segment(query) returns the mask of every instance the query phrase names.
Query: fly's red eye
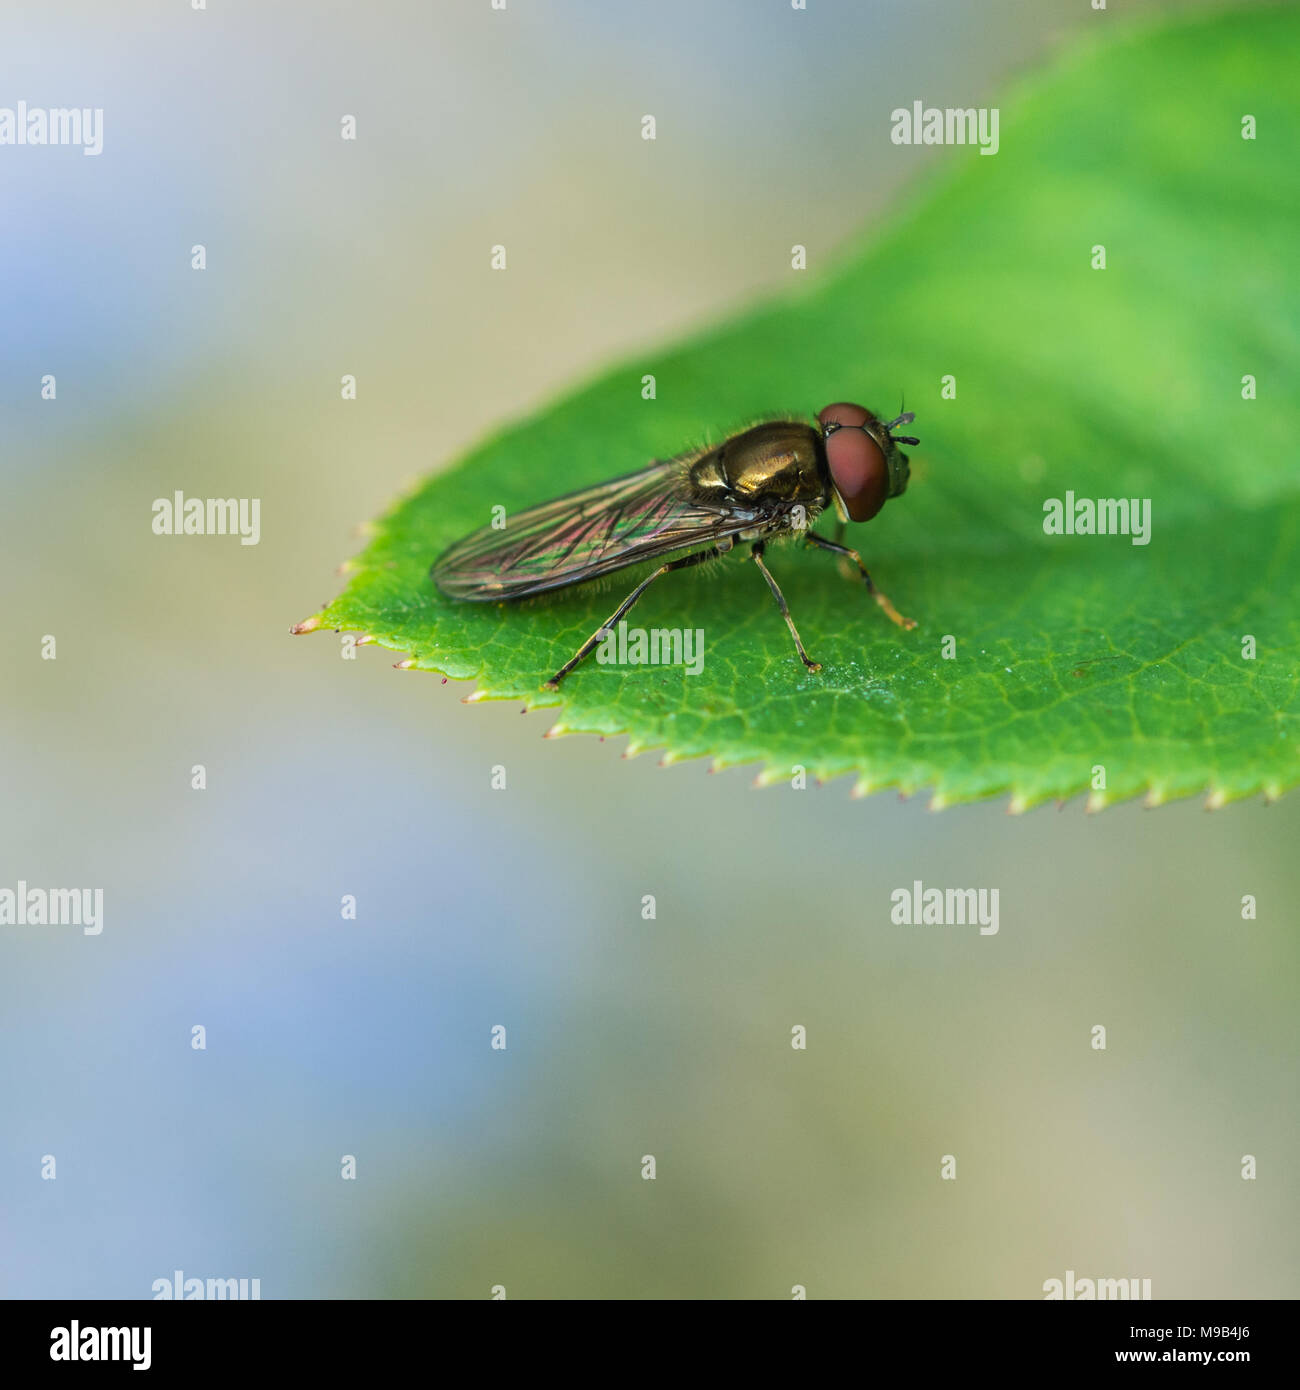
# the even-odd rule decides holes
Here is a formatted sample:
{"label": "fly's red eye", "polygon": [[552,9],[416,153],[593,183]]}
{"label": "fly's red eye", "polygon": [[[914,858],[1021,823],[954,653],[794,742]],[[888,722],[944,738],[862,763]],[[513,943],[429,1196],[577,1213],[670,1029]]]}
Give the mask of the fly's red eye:
{"label": "fly's red eye", "polygon": [[852,403],[840,402],[825,407],[817,417],[823,426],[829,423],[858,428],[842,428],[832,432],[826,439],[827,460],[831,478],[853,521],[865,521],[875,516],[884,504],[888,491],[888,469],[882,452],[873,439],[860,427],[873,417],[865,408]]}

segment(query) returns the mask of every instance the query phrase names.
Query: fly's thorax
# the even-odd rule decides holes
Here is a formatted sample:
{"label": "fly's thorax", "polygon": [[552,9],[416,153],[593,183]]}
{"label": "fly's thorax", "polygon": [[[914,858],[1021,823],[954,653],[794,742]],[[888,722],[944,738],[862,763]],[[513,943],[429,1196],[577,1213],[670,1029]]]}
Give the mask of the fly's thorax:
{"label": "fly's thorax", "polygon": [[762,507],[770,505],[796,503],[821,508],[829,496],[829,477],[821,434],[810,425],[792,421],[778,421],[758,425],[734,436],[701,457],[690,468],[690,484],[699,496],[720,499],[724,497],[734,505]]}

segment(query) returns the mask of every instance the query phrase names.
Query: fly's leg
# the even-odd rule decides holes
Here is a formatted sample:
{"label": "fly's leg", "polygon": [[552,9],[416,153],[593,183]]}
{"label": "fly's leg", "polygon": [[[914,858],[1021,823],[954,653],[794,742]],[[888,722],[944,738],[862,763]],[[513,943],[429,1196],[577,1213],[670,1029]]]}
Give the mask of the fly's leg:
{"label": "fly's leg", "polygon": [[541,688],[547,690],[557,690],[561,681],[587,656],[630,609],[649,586],[659,577],[671,571],[690,567],[716,557],[723,552],[717,545],[666,563],[645,578],[624,600],[606,622],[589,637],[576,652]]}
{"label": "fly's leg", "polygon": [[807,669],[812,672],[821,671],[821,666],[809,657],[803,645],[783,594],[773,576],[764,563],[762,558],[765,546],[762,540],[754,542],[751,551],[752,557],[765,579],[788,627],[799,655]]}
{"label": "fly's leg", "polygon": [[[837,561],[837,566],[842,576],[847,579],[855,579],[854,565],[842,554]],[[846,529],[846,524],[843,520],[837,519],[834,534],[834,544],[842,545]]]}
{"label": "fly's leg", "polygon": [[859,554],[850,548],[828,540],[810,530],[805,533],[807,542],[827,551],[850,560],[855,564],[869,592],[891,621],[903,628],[909,630],[916,627],[916,621],[899,614],[885,594],[877,590]]}

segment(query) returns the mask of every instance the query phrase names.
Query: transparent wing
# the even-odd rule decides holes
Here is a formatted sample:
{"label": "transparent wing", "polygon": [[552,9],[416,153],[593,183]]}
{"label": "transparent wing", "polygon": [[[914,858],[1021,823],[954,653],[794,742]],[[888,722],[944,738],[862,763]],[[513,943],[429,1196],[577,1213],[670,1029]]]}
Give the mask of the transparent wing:
{"label": "transparent wing", "polygon": [[750,509],[721,510],[696,503],[683,495],[684,467],[679,461],[660,461],[639,472],[555,500],[510,516],[504,529],[482,528],[448,548],[430,571],[439,588],[450,597],[474,601],[520,598],[592,579],[627,566],[716,541],[762,521],[758,512]]}

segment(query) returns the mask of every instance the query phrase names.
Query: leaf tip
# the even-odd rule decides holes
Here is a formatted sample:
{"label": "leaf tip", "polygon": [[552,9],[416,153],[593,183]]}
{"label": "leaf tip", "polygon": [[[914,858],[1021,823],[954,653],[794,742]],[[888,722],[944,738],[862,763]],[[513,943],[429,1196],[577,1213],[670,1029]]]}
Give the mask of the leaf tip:
{"label": "leaf tip", "polygon": [[321,626],[323,619],[323,614],[317,614],[290,627],[290,633],[294,635],[302,635],[316,630]]}

